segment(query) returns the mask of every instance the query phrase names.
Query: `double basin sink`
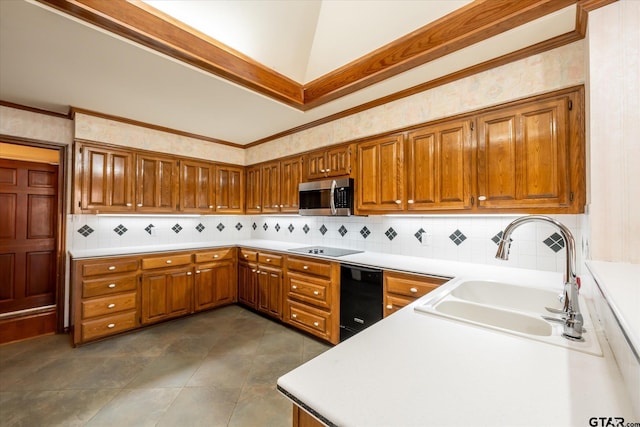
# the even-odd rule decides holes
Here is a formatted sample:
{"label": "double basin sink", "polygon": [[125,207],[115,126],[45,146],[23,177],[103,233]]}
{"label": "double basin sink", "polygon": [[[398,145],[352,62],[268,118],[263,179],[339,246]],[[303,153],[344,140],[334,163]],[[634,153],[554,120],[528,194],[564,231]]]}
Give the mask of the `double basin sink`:
{"label": "double basin sink", "polygon": [[490,329],[501,332],[571,349],[598,356],[602,354],[584,299],[580,296],[580,305],[584,320],[583,341],[571,341],[562,336],[563,324],[546,320],[541,316],[557,317],[547,311],[545,307],[561,309],[562,305],[559,298],[560,288],[556,291],[547,288],[535,287],[493,281],[469,279],[455,279],[432,293],[425,301],[415,306],[414,310],[418,313],[433,315]]}

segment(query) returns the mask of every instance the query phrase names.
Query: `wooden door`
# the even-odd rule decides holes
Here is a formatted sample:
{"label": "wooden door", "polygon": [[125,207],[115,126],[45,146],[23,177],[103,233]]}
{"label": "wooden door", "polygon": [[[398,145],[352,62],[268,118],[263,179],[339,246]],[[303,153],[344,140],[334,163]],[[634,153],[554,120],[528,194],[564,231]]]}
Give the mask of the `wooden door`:
{"label": "wooden door", "polygon": [[403,144],[403,139],[402,135],[376,139],[358,144],[357,149],[358,168],[357,173],[357,207],[359,212],[374,211],[401,211],[403,207],[402,195],[403,191],[403,154],[402,150]]}
{"label": "wooden door", "polygon": [[302,162],[301,158],[297,157],[292,159],[288,159],[281,161],[281,195],[280,199],[281,205],[280,212],[293,212],[297,213],[299,210],[299,186],[302,176]]}
{"label": "wooden door", "polygon": [[174,317],[186,315],[191,312],[191,301],[193,289],[192,273],[190,269],[179,269],[175,270],[160,272],[146,273],[142,276],[142,323],[151,323]]}
{"label": "wooden door", "polygon": [[261,208],[261,171],[260,167],[249,167],[246,171],[245,207],[246,213],[260,213],[262,209]]}
{"label": "wooden door", "polygon": [[283,280],[282,275],[282,270],[275,268],[265,267],[260,265],[258,271],[258,295],[257,306],[258,310],[262,311],[274,317],[281,318],[282,314],[282,284]]}
{"label": "wooden door", "polygon": [[325,170],[327,176],[337,176],[350,175],[351,171],[351,146],[342,146],[335,148],[326,151],[327,166]]}
{"label": "wooden door", "polygon": [[242,262],[238,264],[238,298],[239,302],[252,308],[256,308],[257,296],[257,265],[255,264]]}
{"label": "wooden door", "polygon": [[262,213],[276,213],[280,212],[280,162],[272,162],[262,166],[261,170],[262,178],[262,185],[261,189],[262,197]]}
{"label": "wooden door", "polygon": [[237,293],[236,290],[237,287],[235,269],[235,263],[232,261],[222,261],[198,266],[195,275],[195,302],[194,307],[195,311],[202,310],[235,302]]}
{"label": "wooden door", "polygon": [[244,209],[244,192],[245,188],[244,179],[244,168],[228,166],[222,166],[218,165],[216,168],[215,190],[216,198],[216,213],[243,213]]}
{"label": "wooden door", "polygon": [[511,107],[478,117],[478,208],[488,208],[567,207],[570,202],[569,192],[568,135],[569,130],[568,115],[568,99],[563,98]]}
{"label": "wooden door", "polygon": [[407,139],[407,174],[407,210],[471,209],[471,145],[470,124],[468,120],[459,120],[427,127],[410,133]]}
{"label": "wooden door", "polygon": [[326,177],[326,152],[323,150],[310,153],[305,157],[304,161],[305,169],[304,171],[306,180],[320,179]]}
{"label": "wooden door", "polygon": [[79,196],[76,192],[76,210],[94,212],[133,212],[135,209],[133,196],[134,192],[135,173],[134,166],[134,156],[132,152],[124,150],[118,150],[77,143],[76,148],[76,158],[78,162],[76,174],[79,178]]}
{"label": "wooden door", "polygon": [[180,197],[179,210],[186,213],[213,213],[215,209],[214,202],[214,165],[207,163],[196,162],[182,159],[179,163],[180,174],[179,181],[179,193]]}
{"label": "wooden door", "polygon": [[[57,264],[58,182],[58,165],[0,159],[0,310],[2,314],[55,305],[56,304]],[[49,330],[40,333],[55,331],[55,316]]]}
{"label": "wooden door", "polygon": [[136,211],[141,212],[159,213],[162,212],[177,212],[178,190],[177,180],[178,182],[177,162],[173,158],[141,154],[137,154],[137,180],[136,203]]}

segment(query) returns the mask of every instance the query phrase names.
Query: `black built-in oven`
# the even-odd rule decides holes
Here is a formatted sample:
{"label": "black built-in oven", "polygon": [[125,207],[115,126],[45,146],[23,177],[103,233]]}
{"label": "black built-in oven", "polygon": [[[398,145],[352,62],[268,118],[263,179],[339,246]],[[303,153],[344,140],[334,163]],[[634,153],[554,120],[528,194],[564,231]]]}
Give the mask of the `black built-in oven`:
{"label": "black built-in oven", "polygon": [[351,265],[341,264],[340,299],[340,341],[343,341],[379,321],[383,316],[383,275],[382,270],[367,268]]}

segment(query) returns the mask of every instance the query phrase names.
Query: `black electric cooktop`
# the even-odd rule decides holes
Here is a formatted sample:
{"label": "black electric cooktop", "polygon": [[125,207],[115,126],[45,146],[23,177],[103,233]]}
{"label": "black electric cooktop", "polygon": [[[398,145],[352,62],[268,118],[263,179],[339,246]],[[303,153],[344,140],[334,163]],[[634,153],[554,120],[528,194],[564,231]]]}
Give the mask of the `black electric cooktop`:
{"label": "black electric cooktop", "polygon": [[347,249],[330,247],[318,246],[309,246],[311,247],[293,248],[287,251],[303,254],[326,255],[324,256],[338,257],[358,253],[362,253],[363,251]]}

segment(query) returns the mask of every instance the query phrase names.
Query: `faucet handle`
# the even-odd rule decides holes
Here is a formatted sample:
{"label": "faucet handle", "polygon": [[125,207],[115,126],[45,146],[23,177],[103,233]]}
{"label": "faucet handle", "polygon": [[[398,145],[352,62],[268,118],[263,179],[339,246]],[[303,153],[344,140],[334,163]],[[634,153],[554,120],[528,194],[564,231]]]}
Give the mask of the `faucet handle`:
{"label": "faucet handle", "polygon": [[551,313],[556,314],[565,315],[566,317],[567,313],[564,310],[552,308],[550,307],[545,307],[546,310]]}

